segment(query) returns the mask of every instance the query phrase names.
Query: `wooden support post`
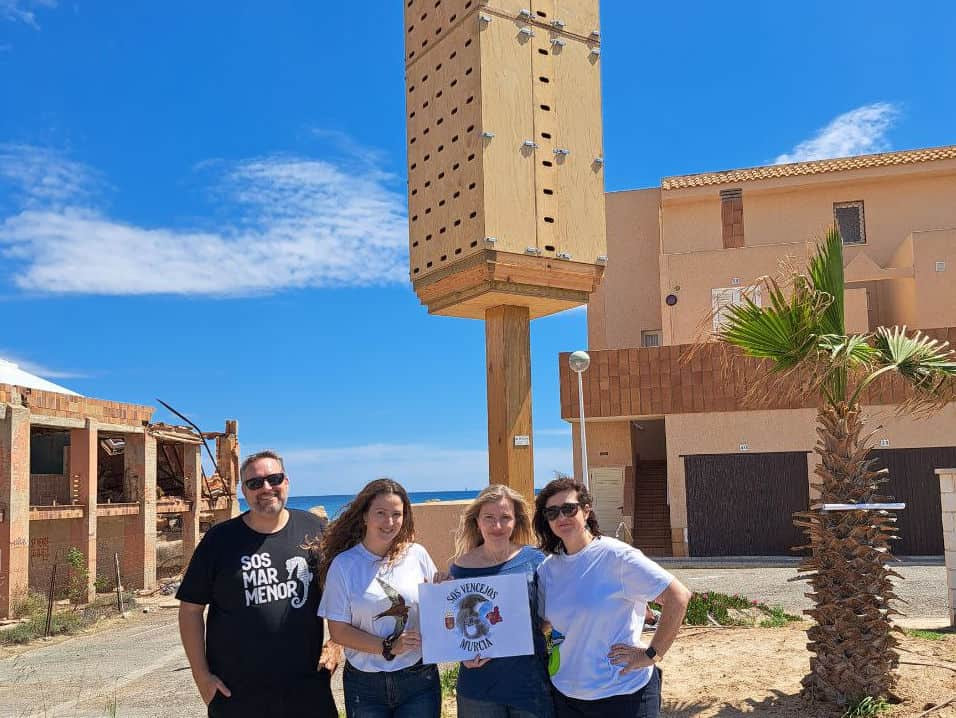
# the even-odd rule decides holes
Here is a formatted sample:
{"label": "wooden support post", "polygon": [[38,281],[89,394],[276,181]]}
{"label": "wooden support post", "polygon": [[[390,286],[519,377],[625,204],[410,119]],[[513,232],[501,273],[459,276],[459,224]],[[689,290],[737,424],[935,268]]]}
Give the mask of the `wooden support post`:
{"label": "wooden support post", "polygon": [[123,615],[123,602],[122,595],[123,589],[121,581],[120,562],[118,553],[114,551],[114,562],[115,588],[118,613]]}
{"label": "wooden support post", "polygon": [[488,309],[485,314],[488,420],[489,482],[504,484],[520,492],[531,502],[534,498],[533,448],[530,441],[532,432],[530,348],[530,313],[527,307],[502,305]]}

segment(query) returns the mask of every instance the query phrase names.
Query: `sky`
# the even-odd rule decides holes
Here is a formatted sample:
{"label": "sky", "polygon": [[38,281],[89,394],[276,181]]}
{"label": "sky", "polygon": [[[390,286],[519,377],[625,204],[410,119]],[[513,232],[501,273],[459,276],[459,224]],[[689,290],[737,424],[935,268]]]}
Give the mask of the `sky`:
{"label": "sky", "polygon": [[[231,2],[0,0],[0,357],[87,396],[156,406],[162,398],[210,432],[237,418],[243,452],[272,447],[287,455],[293,494],[349,493],[379,475],[393,476],[413,491],[477,488],[487,483],[484,327],[479,321],[428,316],[408,284],[402,2],[389,0],[349,3]],[[949,0],[714,4],[604,0],[601,5],[603,106],[607,191],[651,187],[669,175],[956,143],[956,8]],[[536,485],[571,467],[571,428],[560,419],[557,354],[586,347],[586,311],[581,308],[532,323],[532,378]],[[162,409],[154,419],[175,421]]]}

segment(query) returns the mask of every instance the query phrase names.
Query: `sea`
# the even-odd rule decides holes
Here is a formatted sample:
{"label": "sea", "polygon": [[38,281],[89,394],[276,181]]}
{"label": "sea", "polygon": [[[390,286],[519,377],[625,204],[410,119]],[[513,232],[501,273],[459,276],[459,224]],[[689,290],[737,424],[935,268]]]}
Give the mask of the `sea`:
{"label": "sea", "polygon": [[[344,506],[354,498],[355,494],[336,494],[332,495],[294,496],[288,496],[287,507],[306,510],[316,506],[323,506],[330,518],[335,518]],[[434,501],[471,500],[478,495],[479,490],[465,490],[463,491],[447,491],[409,492],[409,499],[413,504]],[[243,512],[248,508],[244,498],[240,496],[240,508]]]}

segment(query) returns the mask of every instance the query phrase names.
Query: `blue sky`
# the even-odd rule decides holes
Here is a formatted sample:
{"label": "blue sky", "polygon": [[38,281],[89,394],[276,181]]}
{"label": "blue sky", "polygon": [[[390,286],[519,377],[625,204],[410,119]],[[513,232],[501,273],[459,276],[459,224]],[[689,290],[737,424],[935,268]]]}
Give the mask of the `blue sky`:
{"label": "blue sky", "polygon": [[[349,492],[379,474],[393,475],[413,490],[475,488],[487,482],[483,326],[479,322],[428,316],[407,284],[402,5],[396,0],[348,3],[0,0],[0,356],[91,397],[151,404],[159,396],[211,431],[238,417],[244,450],[275,447],[289,455],[295,494]],[[956,143],[956,13],[956,6],[943,0],[906,4],[888,2],[688,4],[603,0],[602,15],[606,179],[608,191],[653,186],[662,176],[803,159]],[[537,484],[571,465],[570,432],[558,414],[557,353],[586,345],[586,313],[578,310],[538,321],[531,327]]]}

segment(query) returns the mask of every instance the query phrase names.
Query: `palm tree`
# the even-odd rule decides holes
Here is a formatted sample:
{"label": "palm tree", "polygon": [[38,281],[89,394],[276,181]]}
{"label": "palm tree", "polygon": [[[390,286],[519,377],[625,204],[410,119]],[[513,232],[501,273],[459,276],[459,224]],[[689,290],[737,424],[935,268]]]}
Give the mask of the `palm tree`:
{"label": "palm tree", "polygon": [[869,458],[873,433],[865,433],[860,401],[864,390],[883,375],[896,374],[910,385],[909,399],[898,408],[903,413],[928,413],[952,400],[956,358],[947,345],[905,328],[878,328],[874,333],[846,334],[844,302],[843,243],[835,227],[816,248],[804,273],[790,268],[787,281],[764,278],[758,281],[767,300],[762,307],[747,297],[742,304],[724,308],[724,320],[716,339],[741,350],[743,355],[767,360],[769,371],[759,380],[764,391],[810,392],[819,397],[816,453],[821,458],[812,487],[818,494],[808,511],[795,514],[795,523],[807,530],[810,553],[797,570],[811,585],[814,607],[806,612],[816,621],[808,631],[811,670],[803,681],[805,694],[842,704],[867,697],[887,697],[896,682],[897,642],[891,620],[893,594],[890,543],[896,531],[894,513],[882,510],[823,511],[823,504],[859,504],[887,502],[879,487],[886,482],[886,470],[875,470],[875,460]]}

